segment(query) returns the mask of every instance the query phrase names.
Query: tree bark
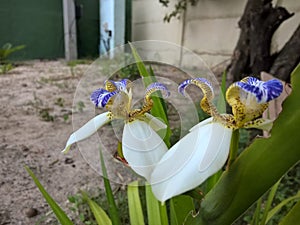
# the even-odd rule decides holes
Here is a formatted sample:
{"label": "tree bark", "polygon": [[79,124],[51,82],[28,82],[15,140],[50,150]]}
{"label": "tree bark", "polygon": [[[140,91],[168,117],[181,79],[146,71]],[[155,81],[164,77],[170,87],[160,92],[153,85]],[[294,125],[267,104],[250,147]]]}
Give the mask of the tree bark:
{"label": "tree bark", "polygon": [[[273,7],[272,0],[248,0],[242,17],[239,22],[239,26],[241,30],[240,36],[238,42],[234,51],[231,63],[228,68],[229,75],[236,81],[241,79],[247,75],[255,75],[259,76],[260,72],[263,71],[269,72],[273,64],[275,56],[271,55],[270,51],[272,38],[275,32],[282,22],[294,15],[288,12],[284,7]],[[290,48],[288,45],[285,51],[278,54],[278,58],[280,54],[283,56],[289,54]],[[296,38],[292,44],[299,39]],[[283,61],[279,57],[278,61]],[[300,55],[299,51],[296,55]],[[280,66],[279,62],[276,63],[281,67]]]}
{"label": "tree bark", "polygon": [[299,25],[289,40],[284,46],[280,52],[278,53],[270,70],[270,73],[282,80],[289,82],[290,78],[290,76],[289,76],[293,70],[300,62],[300,25]]}

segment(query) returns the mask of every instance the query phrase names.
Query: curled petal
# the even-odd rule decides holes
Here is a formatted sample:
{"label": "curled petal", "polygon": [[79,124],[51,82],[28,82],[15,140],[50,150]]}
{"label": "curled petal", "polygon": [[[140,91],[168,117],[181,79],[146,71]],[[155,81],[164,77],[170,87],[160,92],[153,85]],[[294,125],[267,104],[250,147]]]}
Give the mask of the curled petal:
{"label": "curled petal", "polygon": [[63,153],[67,153],[69,150],[72,144],[73,144],[87,138],[88,137],[95,133],[98,129],[111,120],[110,117],[110,113],[108,112],[104,113],[103,113],[95,117],[89,121],[83,126],[75,132],[71,134],[64,149],[62,151]]}
{"label": "curled petal", "polygon": [[146,89],[145,97],[148,98],[149,98],[151,94],[157,91],[161,91],[163,95],[164,98],[167,98],[170,94],[170,93],[166,86],[158,82],[157,82],[150,84]]}
{"label": "curled petal", "polygon": [[146,122],[138,120],[133,121],[125,124],[123,132],[122,143],[122,148],[124,157],[128,163],[131,168],[138,174],[144,177],[149,181],[152,172],[157,163],[161,158],[167,151],[167,147],[164,142],[154,130]]}
{"label": "curled petal", "polygon": [[233,84],[227,89],[226,96],[227,101],[232,108],[238,127],[240,127],[244,124],[262,115],[262,114],[268,106],[268,102],[278,97],[282,93],[283,87],[280,81],[275,79],[264,82],[257,79],[253,77],[247,77],[242,80]]}
{"label": "curled petal", "polygon": [[118,93],[117,91],[110,92],[104,89],[98,89],[92,93],[90,98],[92,102],[93,102],[96,107],[105,107],[108,102],[111,98],[112,97]]}
{"label": "curled petal", "polygon": [[157,199],[163,202],[174,196],[181,194],[198,186],[208,178],[222,168],[226,161],[228,156],[232,131],[232,129],[226,128],[222,124],[214,122],[209,118],[192,129],[191,132],[178,142],[164,155],[155,168],[151,176],[150,182],[152,186],[152,190]]}
{"label": "curled petal", "polygon": [[188,85],[193,84],[199,87],[204,93],[204,95],[207,95],[207,98],[212,99],[214,98],[214,94],[213,89],[211,84],[207,79],[203,78],[192,78],[194,79],[190,79],[186,80],[179,84],[178,88],[178,92],[185,96],[185,90]]}
{"label": "curled petal", "polygon": [[204,96],[201,101],[200,105],[204,112],[205,112],[210,115],[211,115],[216,118],[220,118],[221,117],[213,103],[214,95],[213,89],[211,83],[207,80],[204,78],[195,78],[187,80],[186,80],[180,84],[179,83],[178,90],[181,94],[185,95],[185,90],[188,85],[193,84],[200,88],[202,91],[204,95]]}

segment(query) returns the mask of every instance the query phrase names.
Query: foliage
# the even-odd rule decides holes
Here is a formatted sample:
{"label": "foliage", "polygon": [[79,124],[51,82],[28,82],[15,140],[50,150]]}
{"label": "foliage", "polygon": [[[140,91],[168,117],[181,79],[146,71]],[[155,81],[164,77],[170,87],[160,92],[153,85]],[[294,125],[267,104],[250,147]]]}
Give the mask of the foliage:
{"label": "foliage", "polygon": [[48,193],[44,188],[35,175],[30,169],[29,167],[25,166],[25,168],[28,173],[32,178],[36,185],[39,189],[45,199],[49,205],[52,209],[57,218],[61,224],[66,225],[73,225],[72,221],[69,218],[65,213],[54,200]]}
{"label": "foliage", "polygon": [[196,218],[193,218],[189,224],[231,224],[235,220],[262,195],[278,181],[293,165],[299,161],[300,157],[300,152],[298,151],[299,139],[296,135],[299,131],[300,117],[300,111],[298,105],[298,101],[300,94],[300,89],[297,85],[300,81],[300,66],[298,66],[292,75],[292,81],[293,91],[284,104],[284,109],[274,124],[271,137],[267,139],[258,139],[244,151],[241,154],[228,170],[223,173],[219,181],[211,191],[206,196],[201,205],[200,212]]}
{"label": "foliage", "polygon": [[[277,225],[286,214],[290,211],[297,200],[299,200],[299,194],[298,192],[300,188],[300,165],[299,163],[291,169],[281,180],[279,184],[271,206],[271,209],[268,211],[267,220],[266,219],[268,225]],[[247,211],[239,220],[234,223],[236,225],[248,223],[247,224],[253,223],[253,218],[257,216],[257,221],[260,221],[263,211],[265,211],[266,202],[268,198],[269,192],[268,192],[255,203],[257,204],[252,205]]]}
{"label": "foliage", "polygon": [[54,120],[54,116],[53,116],[49,113],[50,109],[48,108],[43,108],[39,110],[39,116],[41,119],[42,120],[48,122],[53,122]]}
{"label": "foliage", "polygon": [[133,56],[130,54],[125,54],[125,64],[128,65],[122,68],[118,71],[116,73],[117,76],[122,79],[126,78],[132,80],[138,79],[140,76],[138,68],[136,64],[135,63],[131,64],[129,63],[133,61]]}
{"label": "foliage", "polygon": [[[172,18],[175,18],[180,19],[180,15],[185,11],[188,5],[189,4],[193,6],[196,5],[199,0],[177,0],[177,1],[174,6],[174,8],[171,13],[165,15],[164,20],[166,22],[170,22]],[[163,6],[168,7],[170,3],[170,1],[168,0],[159,0],[159,1]]]}
{"label": "foliage", "polygon": [[109,205],[109,212],[112,222],[113,225],[120,225],[121,223],[117,206],[116,205],[113,193],[111,187],[108,177],[104,160],[101,148],[100,151],[100,157],[101,167],[103,175],[103,179],[106,193],[106,197]]}
{"label": "foliage", "polygon": [[[80,193],[74,195],[68,196],[68,199],[71,204],[70,208],[78,217],[82,223],[90,225],[96,225],[97,223],[94,216],[92,211],[86,200],[83,196],[81,191]],[[117,207],[119,210],[119,214],[120,220],[122,225],[129,225],[128,205],[127,203],[128,201],[126,192],[123,188],[119,187],[113,190],[113,192],[115,200]],[[108,204],[105,191],[101,189],[99,189],[97,195],[89,198],[96,203],[98,205],[105,211],[108,216],[109,212],[109,204]]]}
{"label": "foliage", "polygon": [[88,204],[90,208],[93,213],[98,224],[99,225],[112,225],[112,223],[110,219],[106,213],[97,203],[90,199],[86,193],[84,192],[82,192],[83,197],[84,199]]}
{"label": "foliage", "polygon": [[4,74],[5,73],[9,71],[14,67],[12,63],[7,60],[7,59],[12,53],[23,49],[24,47],[25,49],[25,45],[21,45],[13,47],[12,44],[8,43],[7,43],[3,45],[1,49],[0,47],[0,73]]}
{"label": "foliage", "polygon": [[[163,121],[167,126],[165,137],[164,136],[164,141],[169,148],[170,144],[171,130],[170,130],[168,118],[166,110],[166,106],[165,102],[162,97],[160,93],[158,96],[154,96],[152,97],[153,103],[153,108],[151,109],[151,113],[153,116],[161,118]],[[150,66],[149,71],[146,67],[144,63],[138,54],[136,50],[133,45],[130,44],[132,51],[132,53],[135,59],[137,67],[139,71],[141,77],[143,77],[143,81],[146,88],[150,83],[157,82],[152,69]]]}

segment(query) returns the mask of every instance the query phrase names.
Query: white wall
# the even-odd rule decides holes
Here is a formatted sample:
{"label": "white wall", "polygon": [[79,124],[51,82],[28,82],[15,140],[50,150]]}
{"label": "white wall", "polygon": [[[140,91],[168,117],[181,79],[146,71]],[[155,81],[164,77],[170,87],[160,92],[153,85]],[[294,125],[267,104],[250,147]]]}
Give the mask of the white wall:
{"label": "white wall", "polygon": [[182,23],[178,20],[174,20],[169,23],[162,22],[165,15],[170,9],[162,6],[159,2],[159,0],[133,0],[132,5],[133,9],[132,10],[132,21],[133,25],[132,29],[133,35],[133,41],[148,40],[160,40],[169,41],[180,45],[181,35],[181,31]]}
{"label": "white wall", "polygon": [[[166,8],[159,3],[159,0],[133,0],[133,41],[148,40],[161,40],[183,45],[202,57],[211,68],[223,62],[229,61],[234,48],[238,39],[240,31],[237,24],[242,14],[247,0],[199,0],[197,6],[188,8],[183,29],[183,20],[179,20],[173,19],[171,23],[164,23],[163,18],[165,14],[171,11],[172,7]],[[300,0],[274,0],[273,2],[281,5],[285,7],[291,12],[296,13],[293,17],[283,23],[275,34],[272,45],[274,51],[281,48],[289,38],[300,22]],[[181,34],[184,29],[184,35]]]}

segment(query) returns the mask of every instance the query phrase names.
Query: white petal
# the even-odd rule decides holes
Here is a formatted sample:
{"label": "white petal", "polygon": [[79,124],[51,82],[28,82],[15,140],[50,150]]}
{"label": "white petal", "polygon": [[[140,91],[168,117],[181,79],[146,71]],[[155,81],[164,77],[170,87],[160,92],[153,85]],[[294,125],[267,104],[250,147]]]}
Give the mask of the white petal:
{"label": "white petal", "polygon": [[123,132],[122,145],[123,154],[128,163],[133,170],[138,174],[144,177],[149,181],[153,169],[157,163],[167,151],[167,147],[164,142],[154,130],[150,126],[150,125],[143,121],[137,120],[125,124]]}
{"label": "white petal", "polygon": [[208,178],[222,168],[226,161],[228,156],[232,132],[232,130],[214,122],[210,123],[210,118],[199,126],[194,127],[191,132],[173,146],[163,157],[153,171],[150,181],[152,186],[152,190],[157,199],[163,202],[172,197],[181,194],[198,186]]}
{"label": "white petal", "polygon": [[69,151],[71,145],[76,142],[80,141],[90,136],[96,132],[99,128],[111,120],[109,118],[108,116],[109,112],[105,112],[95,117],[89,121],[83,126],[75,132],[71,134],[71,135],[68,140],[64,150],[61,151],[64,153],[65,153]]}
{"label": "white petal", "polygon": [[193,126],[190,130],[190,132],[193,132],[195,130],[199,129],[199,128],[204,126],[210,123],[212,123],[213,119],[213,117],[210,117],[206,119],[197,124],[198,125]]}

